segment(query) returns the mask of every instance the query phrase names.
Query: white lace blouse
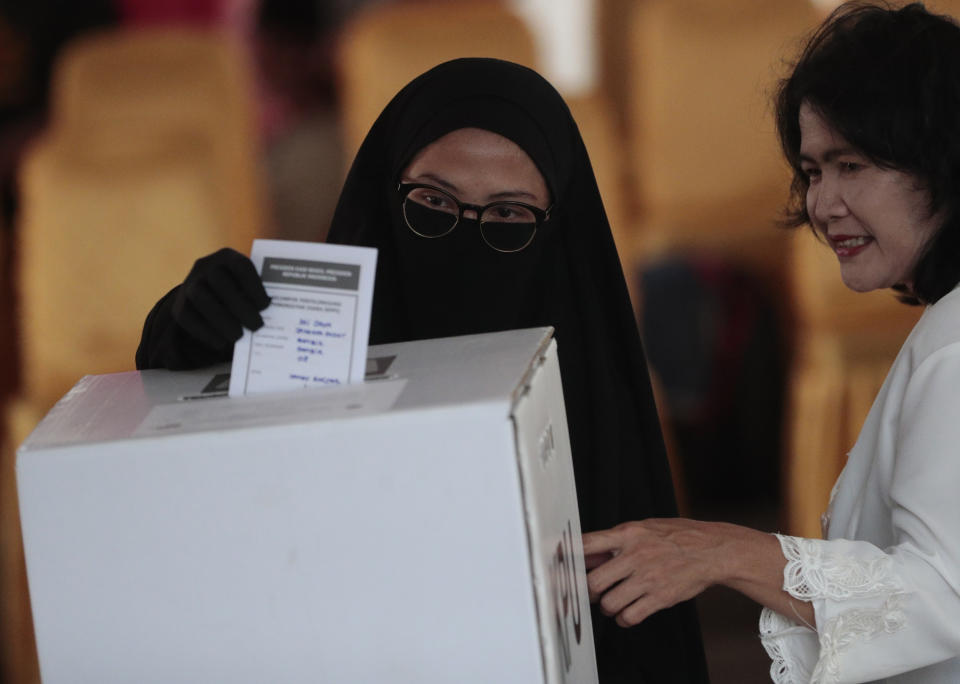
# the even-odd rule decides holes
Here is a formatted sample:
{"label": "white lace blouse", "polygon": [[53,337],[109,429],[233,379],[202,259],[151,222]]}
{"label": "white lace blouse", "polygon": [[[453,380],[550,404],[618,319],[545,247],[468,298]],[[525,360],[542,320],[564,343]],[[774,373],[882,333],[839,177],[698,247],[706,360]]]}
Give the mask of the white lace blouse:
{"label": "white lace blouse", "polygon": [[798,616],[784,616],[765,608],[760,619],[761,641],[773,660],[770,676],[778,684],[886,682],[900,684],[960,684],[960,291],[958,287],[926,310],[901,349],[873,405],[831,497],[825,541],[777,535],[787,560],[783,588],[796,598],[812,601],[816,618],[816,632],[800,622]]}

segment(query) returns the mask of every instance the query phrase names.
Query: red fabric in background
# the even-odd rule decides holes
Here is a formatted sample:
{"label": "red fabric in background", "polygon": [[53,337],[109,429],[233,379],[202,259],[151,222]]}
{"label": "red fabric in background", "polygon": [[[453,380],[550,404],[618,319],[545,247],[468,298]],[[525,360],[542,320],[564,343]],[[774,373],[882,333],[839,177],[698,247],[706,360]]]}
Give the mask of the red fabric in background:
{"label": "red fabric in background", "polygon": [[115,0],[118,11],[124,24],[132,26],[182,25],[210,28],[224,28],[234,32],[240,36],[248,36],[252,28],[252,19],[259,0]]}
{"label": "red fabric in background", "polygon": [[133,25],[180,24],[214,27],[220,22],[224,0],[116,0],[124,24]]}

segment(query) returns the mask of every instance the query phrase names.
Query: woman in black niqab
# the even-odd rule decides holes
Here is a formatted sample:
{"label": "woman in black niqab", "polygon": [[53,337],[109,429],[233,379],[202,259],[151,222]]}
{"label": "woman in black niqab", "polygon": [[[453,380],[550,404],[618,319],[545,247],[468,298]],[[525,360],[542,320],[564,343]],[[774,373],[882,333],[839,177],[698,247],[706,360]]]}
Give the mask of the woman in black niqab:
{"label": "woman in black niqab", "polygon": [[[672,484],[644,355],[620,263],[589,159],[575,122],[560,95],[533,70],[493,59],[462,59],[441,64],[411,82],[394,97],[371,128],[348,175],[329,233],[329,242],[376,247],[379,251],[370,343],[375,344],[548,325],[555,327],[583,531],[605,529],[628,520],[677,515]],[[457,129],[478,128],[496,133],[519,145],[533,161],[545,180],[552,202],[550,215],[527,248],[515,253],[500,253],[484,245],[477,230],[460,225],[447,236],[428,240],[413,234],[404,222],[398,186],[405,168],[424,147]],[[692,602],[657,613],[632,629],[622,629],[595,610],[593,624],[601,682],[662,683],[708,681],[700,634]]]}

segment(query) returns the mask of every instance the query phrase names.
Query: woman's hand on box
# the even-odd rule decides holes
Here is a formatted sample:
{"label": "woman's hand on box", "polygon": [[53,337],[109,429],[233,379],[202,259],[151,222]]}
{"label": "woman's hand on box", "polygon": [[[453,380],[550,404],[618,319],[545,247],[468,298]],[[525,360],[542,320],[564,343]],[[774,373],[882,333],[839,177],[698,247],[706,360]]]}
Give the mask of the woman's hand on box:
{"label": "woman's hand on box", "polygon": [[618,624],[625,627],[637,624],[655,612],[695,596],[717,581],[715,550],[722,541],[710,533],[710,523],[676,518],[672,519],[653,519],[624,523],[611,529],[584,534],[583,539],[588,571],[587,581],[592,603],[599,601],[603,613],[615,617]]}
{"label": "woman's hand on box", "polygon": [[811,625],[815,620],[812,604],[792,597],[783,587],[786,560],[776,536],[743,526],[678,518],[666,518],[624,523],[613,528],[585,534],[583,544],[588,572],[587,583],[592,603],[599,601],[602,612],[615,617],[618,624],[625,627],[640,623],[653,613],[695,596],[711,585],[722,584],[738,591],[755,601],[784,615],[794,616]]}

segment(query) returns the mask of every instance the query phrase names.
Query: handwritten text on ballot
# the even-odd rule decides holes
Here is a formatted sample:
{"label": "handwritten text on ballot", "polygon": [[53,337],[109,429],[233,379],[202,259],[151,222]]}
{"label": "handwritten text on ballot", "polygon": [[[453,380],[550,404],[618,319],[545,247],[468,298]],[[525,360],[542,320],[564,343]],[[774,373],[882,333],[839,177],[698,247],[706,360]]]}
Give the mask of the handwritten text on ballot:
{"label": "handwritten text on ballot", "polygon": [[361,382],[364,376],[377,250],[360,247],[274,240],[255,240],[250,258],[259,271],[271,303],[261,314],[265,325],[254,333],[246,329],[235,347],[229,392],[232,396]]}

